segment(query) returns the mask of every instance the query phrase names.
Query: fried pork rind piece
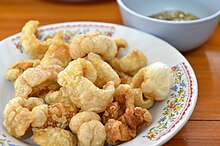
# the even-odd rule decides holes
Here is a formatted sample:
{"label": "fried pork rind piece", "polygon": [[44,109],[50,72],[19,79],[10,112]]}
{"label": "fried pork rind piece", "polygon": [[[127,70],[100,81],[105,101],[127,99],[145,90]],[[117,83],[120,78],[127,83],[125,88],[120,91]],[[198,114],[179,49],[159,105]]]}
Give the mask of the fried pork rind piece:
{"label": "fried pork rind piece", "polygon": [[18,97],[27,98],[31,96],[33,96],[38,97],[43,91],[48,92],[51,90],[55,90],[60,87],[59,86],[57,83],[57,76],[60,71],[62,71],[63,68],[59,66],[55,65],[53,66],[45,67],[39,66],[35,68],[30,68],[26,70],[19,76],[15,82],[14,86],[15,92],[15,97]]}
{"label": "fried pork rind piece", "polygon": [[34,108],[33,109],[32,111],[35,116],[35,120],[33,122],[31,126],[33,127],[42,128],[52,127],[65,128],[68,126],[71,119],[78,111],[78,110],[74,105],[70,104],[56,103],[57,104],[49,105],[50,106],[43,104],[45,105],[41,105]]}
{"label": "fried pork rind piece", "polygon": [[70,54],[69,52],[69,48],[65,43],[63,37],[63,33],[62,31],[58,31],[54,37],[50,40],[51,44],[48,49],[40,63],[41,66],[50,66],[57,65],[63,67],[61,68],[65,68],[71,60]]}
{"label": "fried pork rind piece", "polygon": [[5,78],[13,82],[27,69],[29,68],[36,67],[38,64],[39,66],[40,60],[21,60],[19,61],[18,61],[14,64],[9,67],[5,74]]}
{"label": "fried pork rind piece", "polygon": [[94,85],[91,81],[86,78],[81,76],[82,77],[76,77],[74,81],[73,79],[71,83],[69,86],[66,86],[72,90],[72,94],[70,98],[75,105],[83,111],[92,111],[98,113],[102,112],[106,109],[107,105],[113,101],[113,95],[115,91],[114,83],[113,81],[109,81],[104,87],[103,85],[103,89],[100,89]]}
{"label": "fried pork rind piece", "polygon": [[4,123],[3,123],[9,134],[17,138],[18,138],[24,135],[26,131],[30,126],[30,125],[35,119],[34,114],[22,105],[25,103],[24,99],[17,97],[18,98],[14,98],[8,102],[4,110]]}
{"label": "fried pork rind piece", "polygon": [[113,68],[120,72],[123,72],[127,74],[132,76],[136,74],[139,70],[147,65],[147,59],[146,57],[141,51],[137,50],[133,50],[131,53],[125,56],[120,59],[116,58],[115,59],[111,61],[111,66],[112,64]]}
{"label": "fried pork rind piece", "polygon": [[58,82],[62,87],[57,91],[51,91],[46,95],[45,100],[46,102],[50,104],[62,102],[60,103],[72,103],[71,99],[70,101],[70,97],[72,94],[72,90],[70,87],[66,87],[64,86],[68,86],[72,83],[68,83],[72,81],[72,80],[76,80],[74,79],[79,76],[83,76],[90,80],[90,81],[94,83],[97,77],[97,73],[96,70],[91,62],[86,60],[82,58],[78,58],[78,59],[71,62],[68,65],[65,69],[58,74]]}
{"label": "fried pork rind piece", "polygon": [[24,101],[22,106],[26,108],[30,111],[35,107],[41,105],[45,104],[44,103],[44,100],[40,98],[35,97],[31,97],[27,99],[23,98],[21,99]]}
{"label": "fried pork rind piece", "polygon": [[70,131],[59,128],[55,128],[50,127],[43,129],[32,128],[33,133],[33,136],[31,137],[33,141],[37,144],[41,146],[76,146],[77,142],[76,138]]}
{"label": "fried pork rind piece", "polygon": [[97,72],[97,78],[95,82],[95,85],[99,87],[100,88],[102,88],[108,81],[112,81],[114,82],[116,87],[120,84],[121,81],[118,75],[107,62],[103,61],[101,57],[98,55],[93,53],[89,53],[88,55],[88,59],[94,66]]}
{"label": "fried pork rind piece", "polygon": [[116,45],[118,50],[122,48],[127,48],[128,46],[128,44],[126,40],[122,38],[114,38],[113,41],[114,41]]}
{"label": "fried pork rind piece", "polygon": [[116,89],[114,95],[113,94],[114,100],[114,101],[118,102],[120,106],[126,108],[130,108],[134,107],[134,96],[131,86],[127,84],[120,84]]}
{"label": "fried pork rind piece", "polygon": [[159,62],[158,62],[141,69],[133,78],[131,84],[132,88],[141,88],[142,93],[143,93],[145,98],[147,98],[148,99],[144,101],[147,102],[149,101],[147,100],[151,100],[148,102],[159,101],[163,100],[167,98],[169,94],[171,86],[173,85],[173,74],[171,68],[169,68],[166,64]]}
{"label": "fried pork rind piece", "polygon": [[132,76],[129,75],[123,72],[117,71],[116,71],[119,76],[121,80],[121,84],[130,84],[132,80]]}
{"label": "fried pork rind piece", "polygon": [[154,100],[151,100],[147,99],[144,97],[142,92],[140,88],[137,88],[133,89],[133,90],[135,102],[135,106],[138,107],[147,108],[148,109],[153,106],[154,102]]}
{"label": "fried pork rind piece", "polygon": [[50,43],[46,41],[41,41],[36,37],[37,30],[39,23],[40,22],[36,21],[31,20],[26,23],[22,29],[21,40],[21,42],[22,48],[27,55],[34,59],[38,58],[39,59],[43,58],[44,55],[48,48]]}
{"label": "fried pork rind piece", "polygon": [[118,102],[113,102],[109,104],[106,109],[102,116],[102,121],[104,124],[108,122],[109,119],[113,119],[117,120],[120,116],[124,114],[125,111],[120,107]]}
{"label": "fried pork rind piece", "polygon": [[109,119],[107,123],[105,124],[106,136],[106,141],[108,144],[115,145],[120,143],[123,142],[130,140],[136,136],[136,133],[135,132],[130,130],[127,125],[124,124],[120,121],[113,119]]}
{"label": "fried pork rind piece", "polygon": [[150,113],[147,109],[144,109],[140,107],[137,107],[133,108],[127,108],[125,114],[121,116],[118,120],[123,122],[122,123],[127,125],[131,130],[137,132],[144,127],[145,127],[151,123],[152,121],[152,117]]}
{"label": "fried pork rind piece", "polygon": [[71,61],[68,65],[63,71],[59,73],[58,78],[58,83],[62,86],[66,86],[68,81],[70,80],[74,80],[77,76],[83,76],[90,80],[93,84],[96,81],[97,77],[97,72],[95,68],[91,62],[86,60],[82,58],[79,58],[76,60]]}
{"label": "fried pork rind piece", "polygon": [[83,123],[88,122],[92,120],[93,120],[101,121],[101,119],[99,115],[97,113],[88,111],[84,111],[79,113],[78,113],[72,117],[70,122],[69,124],[69,128],[70,128],[72,132],[76,134],[78,130]]}
{"label": "fried pork rind piece", "polygon": [[110,103],[107,107],[105,111],[102,116],[103,123],[106,123],[109,119],[113,119],[117,120],[119,117],[125,113],[126,108],[133,108],[134,106],[134,96],[131,86],[127,84],[120,84],[116,89],[114,95],[113,94],[114,102]]}
{"label": "fried pork rind piece", "polygon": [[95,120],[91,120],[93,121],[85,122],[82,124],[77,132],[78,144],[78,146],[104,146],[104,145],[106,138],[106,133],[105,128],[100,121]]}
{"label": "fried pork rind piece", "polygon": [[69,89],[71,88],[61,87],[60,90],[56,91],[50,91],[47,95],[46,93],[45,99],[44,97],[46,103],[49,104],[61,103],[72,104],[72,102],[70,98],[70,97],[72,94],[72,90]]}
{"label": "fried pork rind piece", "polygon": [[104,89],[100,89],[94,85],[91,81],[84,77],[76,77],[75,80],[72,80],[71,84],[66,87],[73,92],[70,98],[75,105],[83,111],[92,111],[98,113],[103,112],[106,108],[108,104],[112,102],[113,98],[113,95],[115,91],[114,83],[113,81],[109,81],[103,88]]}
{"label": "fried pork rind piece", "polygon": [[15,97],[18,97],[27,98],[30,96],[35,96],[37,97],[47,93],[51,90],[56,90],[60,87],[57,82],[57,76],[59,72],[63,70],[70,61],[71,59],[69,53],[68,47],[65,44],[62,38],[62,32],[58,32],[54,37],[51,44],[44,57],[38,66],[34,68],[30,68],[26,70],[19,76],[15,82],[15,87],[14,85],[15,91]]}
{"label": "fried pork rind piece", "polygon": [[125,114],[121,116],[118,120],[113,119],[109,119],[107,123],[105,124],[105,128],[107,136],[107,138],[106,140],[108,144],[115,145],[132,139],[137,136],[137,131],[149,124],[152,120],[152,116],[151,115],[147,110],[140,107],[137,107],[133,108],[127,108]]}
{"label": "fried pork rind piece", "polygon": [[89,52],[92,52],[100,55],[104,60],[108,62],[115,58],[117,51],[117,47],[114,41],[109,37],[105,35],[98,32],[90,32],[86,34],[82,34],[75,36],[70,45],[70,52],[72,59],[76,59],[81,57],[85,57]]}

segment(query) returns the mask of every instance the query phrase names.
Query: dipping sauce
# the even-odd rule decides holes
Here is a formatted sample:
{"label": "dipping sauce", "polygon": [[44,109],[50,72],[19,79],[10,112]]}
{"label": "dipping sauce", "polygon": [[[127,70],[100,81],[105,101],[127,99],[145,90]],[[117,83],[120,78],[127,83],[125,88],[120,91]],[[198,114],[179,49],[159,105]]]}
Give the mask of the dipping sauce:
{"label": "dipping sauce", "polygon": [[149,16],[149,17],[161,20],[174,21],[187,21],[200,19],[198,17],[192,14],[186,12],[175,10],[172,11],[164,11],[157,14],[156,14]]}

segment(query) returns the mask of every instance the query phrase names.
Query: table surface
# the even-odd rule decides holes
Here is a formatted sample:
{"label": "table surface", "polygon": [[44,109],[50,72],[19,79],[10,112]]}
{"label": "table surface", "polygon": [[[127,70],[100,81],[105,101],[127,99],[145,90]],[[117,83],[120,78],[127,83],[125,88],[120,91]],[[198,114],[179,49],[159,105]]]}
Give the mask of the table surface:
{"label": "table surface", "polygon": [[[165,145],[211,145],[220,145],[220,89],[219,85],[220,79],[220,23],[210,39],[202,46],[192,51],[183,54],[188,60],[192,66],[197,76],[199,87],[199,95],[196,107],[189,121],[179,133],[167,143]],[[119,24],[123,24],[116,1],[114,0],[100,0],[92,2],[80,3],[66,3],[49,0],[0,0],[0,40],[3,39],[20,31],[25,22],[31,19],[39,20],[42,25],[61,22],[76,21],[94,21],[107,22]]]}

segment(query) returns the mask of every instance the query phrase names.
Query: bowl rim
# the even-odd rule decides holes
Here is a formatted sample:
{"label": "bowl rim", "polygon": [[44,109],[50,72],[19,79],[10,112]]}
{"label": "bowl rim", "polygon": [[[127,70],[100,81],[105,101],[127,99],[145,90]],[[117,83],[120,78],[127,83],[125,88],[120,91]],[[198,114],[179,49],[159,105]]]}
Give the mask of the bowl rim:
{"label": "bowl rim", "polygon": [[147,16],[145,16],[136,12],[133,10],[129,8],[124,4],[123,0],[117,0],[118,5],[128,12],[129,13],[136,16],[137,17],[147,20],[154,22],[157,22],[165,24],[195,24],[211,20],[212,19],[219,17],[220,20],[220,9],[216,12],[206,17],[200,19],[189,21],[170,21],[162,20],[151,18]]}

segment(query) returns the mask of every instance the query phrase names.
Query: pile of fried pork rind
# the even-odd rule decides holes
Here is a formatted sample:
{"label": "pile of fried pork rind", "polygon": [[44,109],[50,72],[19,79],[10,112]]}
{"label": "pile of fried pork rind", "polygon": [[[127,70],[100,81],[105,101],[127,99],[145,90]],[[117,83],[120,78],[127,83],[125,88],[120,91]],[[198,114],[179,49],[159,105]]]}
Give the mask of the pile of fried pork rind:
{"label": "pile of fried pork rind", "polygon": [[158,62],[147,66],[147,59],[145,55],[138,50],[134,50],[127,55],[121,58],[116,57],[120,49],[125,49],[128,45],[126,41],[122,38],[112,38],[98,32],[91,32],[75,36],[69,45],[65,43],[62,31],[58,31],[53,37],[42,41],[36,37],[39,21],[28,21],[22,29],[21,44],[24,52],[34,60],[21,60],[9,67],[5,74],[5,78],[14,83],[14,98],[8,102],[4,110],[4,125],[10,135],[19,138],[24,135],[30,127],[33,133],[32,140],[37,144],[41,146],[50,146],[54,145],[59,146],[102,146],[106,144],[115,145],[128,141],[136,137],[137,133],[151,123],[152,117],[148,110],[156,101],[160,101],[167,98],[171,87],[173,83],[173,77],[172,70],[164,63]]}

